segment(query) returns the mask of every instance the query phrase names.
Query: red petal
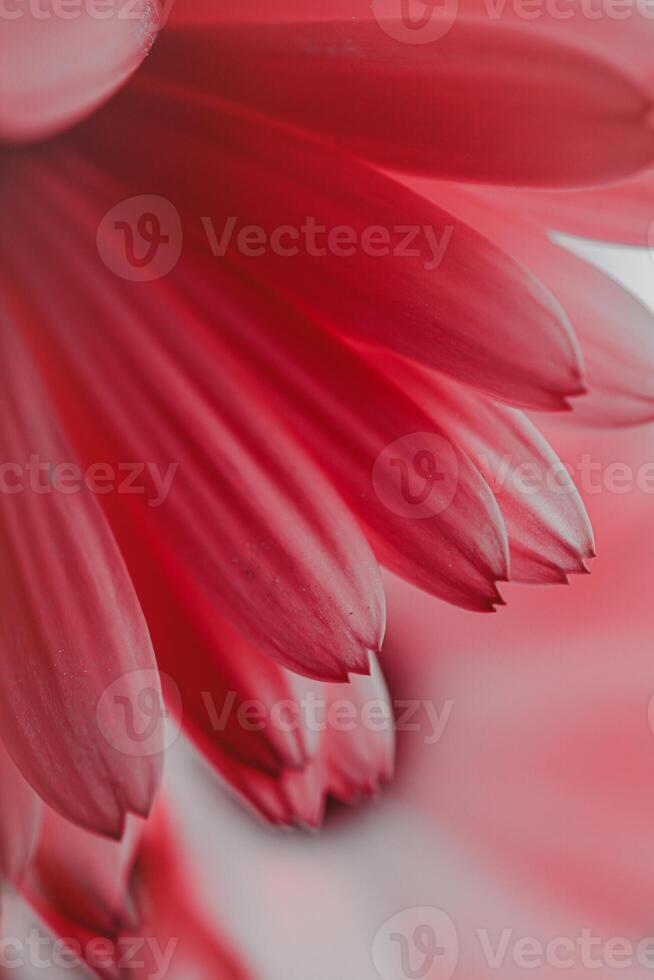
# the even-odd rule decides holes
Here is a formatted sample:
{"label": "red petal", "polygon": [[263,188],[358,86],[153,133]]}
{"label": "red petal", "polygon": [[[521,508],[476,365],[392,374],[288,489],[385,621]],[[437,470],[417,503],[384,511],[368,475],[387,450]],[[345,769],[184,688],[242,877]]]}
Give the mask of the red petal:
{"label": "red petal", "polygon": [[501,190],[496,194],[496,200],[515,212],[528,215],[544,227],[577,236],[644,247],[651,243],[652,236],[652,219],[654,215],[654,170],[647,170],[629,179],[603,187],[572,191],[549,192]]}
{"label": "red petal", "polygon": [[388,366],[390,375],[407,388],[448,433],[454,434],[462,447],[477,466],[496,495],[508,532],[510,548],[510,579],[514,581],[540,583],[565,580],[568,574],[587,571],[586,560],[594,555],[592,528],[582,501],[568,472],[544,438],[522,413],[493,403],[487,399],[405,361],[394,359]]}
{"label": "red petal", "polygon": [[1,741],[0,743],[0,795],[2,799],[0,810],[0,882],[2,877],[14,882],[20,879],[28,866],[36,845],[41,816],[41,803],[14,764]]}
{"label": "red petal", "polygon": [[[356,522],[320,471],[274,418],[263,415],[248,393],[247,379],[225,371],[219,377],[211,349],[196,348],[185,331],[194,331],[192,308],[158,282],[155,289],[116,289],[116,280],[84,248],[88,241],[73,234],[61,269],[40,270],[31,333],[87,465],[101,458],[120,472],[121,460],[157,462],[160,474],[177,465],[168,496],[156,506],[157,493],[147,470],[142,475],[148,491],[143,495],[118,494],[114,503],[137,541],[177,578],[183,590],[191,584],[256,647],[295,669],[326,679],[345,679],[350,672],[367,672],[369,651],[380,649],[384,628],[384,599],[377,564]],[[69,292],[64,276],[73,253],[79,274],[84,274],[84,291]],[[42,234],[62,240],[59,225],[45,225]],[[91,418],[79,418],[79,398],[84,396]],[[121,543],[125,531],[115,524]],[[18,251],[25,255],[27,239]]]}
{"label": "red petal", "polygon": [[[194,90],[170,85],[141,71],[128,99],[118,98],[79,133],[79,150],[127,181],[120,194],[136,193],[144,170],[151,174],[151,185],[183,212],[186,248],[210,257],[205,225],[210,215],[220,236],[226,215],[236,215],[270,233],[286,225],[300,231],[310,218],[329,230],[341,225],[353,230],[360,244],[373,227],[385,229],[392,243],[381,256],[362,246],[347,258],[320,246],[328,254],[314,255],[310,243],[292,259],[270,247],[257,257],[245,256],[234,239],[225,258],[246,268],[249,274],[290,296],[317,321],[343,333],[382,344],[518,404],[548,409],[564,407],[566,398],[582,390],[578,350],[563,314],[548,292],[517,263],[448,212],[427,204],[395,181],[321,143],[238,113],[202,90],[203,77],[194,78]],[[165,49],[163,39],[157,46],[157,71],[174,77],[178,67],[174,50]],[[440,260],[427,248],[428,232],[440,245]],[[170,131],[176,132],[177,154],[166,152]],[[68,174],[79,165],[69,156],[63,164]],[[413,237],[413,251],[405,248],[407,230]],[[117,202],[118,194],[104,197],[108,207]],[[96,204],[96,227],[102,213]]]}
{"label": "red petal", "polygon": [[512,184],[558,186],[601,183],[633,172],[653,161],[652,91],[647,74],[639,84],[630,78],[629,61],[620,73],[608,58],[604,59],[531,27],[492,20],[456,20],[451,30],[431,44],[402,43],[402,24],[393,21],[357,20],[350,17],[339,22],[213,27],[201,23],[193,30],[175,32],[170,45],[174,47],[178,79],[198,79],[211,92],[331,138],[360,155],[398,170],[428,173],[448,178]]}
{"label": "red petal", "polygon": [[[248,284],[221,267],[213,272],[211,292],[191,283],[183,291],[195,300],[195,348],[200,356],[212,357],[215,364],[248,377],[263,397],[260,411],[266,415],[272,401],[301,437],[309,450],[326,469],[353,512],[359,517],[381,562],[398,574],[442,598],[473,609],[489,609],[499,598],[495,583],[507,575],[507,543],[501,518],[485,482],[459,447],[455,430],[444,435],[435,414],[428,415],[355,353],[268,292]],[[389,467],[393,447],[412,469],[414,454],[434,448],[438,457],[440,483],[435,483],[423,510],[407,505],[401,495],[398,472]],[[199,326],[201,318],[207,325],[202,331]]]}
{"label": "red petal", "polygon": [[135,926],[138,921],[130,888],[130,874],[144,825],[135,819],[128,821],[125,835],[119,843],[78,828],[46,808],[38,851],[32,872],[23,889],[25,895],[35,909],[40,910],[51,923],[63,920],[102,935],[115,936]]}
{"label": "red petal", "polygon": [[639,301],[613,280],[589,264],[549,241],[541,229],[517,216],[507,204],[489,191],[474,191],[443,184],[424,184],[428,196],[441,201],[509,253],[521,259],[547,286],[562,304],[582,345],[590,394],[573,402],[574,418],[592,424],[629,425],[651,421],[654,417],[654,317]]}
{"label": "red petal", "polygon": [[288,720],[297,717],[307,731],[307,745],[312,732],[315,740],[310,756],[302,768],[293,770],[287,769],[275,777],[213,753],[212,760],[220,773],[242,799],[269,822],[282,826],[319,827],[322,821],[327,800],[330,795],[345,803],[351,804],[376,795],[381,785],[392,777],[394,765],[394,731],[392,711],[382,674],[376,660],[371,658],[371,676],[352,678],[348,684],[322,684],[307,681],[297,688],[294,709],[288,709],[283,717]]}
{"label": "red petal", "polygon": [[165,975],[170,980],[249,980],[254,976],[232,949],[226,936],[220,933],[201,904],[197,891],[197,884],[185,870],[188,862],[178,843],[169,815],[159,806],[156,816],[149,824],[135,867],[136,885],[140,893],[143,915],[140,935],[147,937],[142,959],[147,960],[155,941],[162,957],[155,957],[133,973],[134,980],[147,980],[162,975],[164,957],[169,957]]}
{"label": "red petal", "polygon": [[[56,465],[76,461],[59,432],[28,357],[15,332],[27,326],[31,311],[22,297],[4,282],[5,310],[0,340],[2,373],[0,427],[3,460],[19,469],[4,473],[6,485],[13,488],[19,479],[19,492],[0,493],[0,536],[2,540],[0,571],[3,613],[0,627],[3,683],[0,688],[0,728],[12,757],[37,792],[67,818],[104,834],[120,835],[127,812],[148,813],[157,784],[161,762],[157,755],[130,758],[114,747],[125,726],[125,707],[108,697],[118,678],[123,695],[138,698],[146,672],[150,687],[156,687],[156,666],[146,626],[123,562],[97,502],[84,489],[74,494],[58,491]],[[103,734],[99,728],[97,712],[103,707]],[[40,473],[28,472],[28,465],[46,467]]]}
{"label": "red petal", "polygon": [[136,0],[120,0],[101,16],[88,5],[79,4],[77,9],[63,14],[54,0],[40,0],[37,5],[17,5],[14,12],[5,11],[3,31],[0,35],[0,140],[21,141],[43,138],[75,122],[95,109],[120,87],[148,53],[158,26],[158,1]]}

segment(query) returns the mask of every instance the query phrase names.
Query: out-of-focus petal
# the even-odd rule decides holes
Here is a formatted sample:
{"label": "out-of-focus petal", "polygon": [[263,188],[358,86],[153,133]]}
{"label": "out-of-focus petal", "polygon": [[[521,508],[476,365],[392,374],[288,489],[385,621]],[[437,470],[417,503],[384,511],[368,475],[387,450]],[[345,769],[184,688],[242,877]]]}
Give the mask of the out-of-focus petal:
{"label": "out-of-focus petal", "polygon": [[631,178],[602,187],[569,191],[524,191],[502,188],[497,191],[496,200],[512,210],[529,216],[545,229],[559,231],[580,237],[645,247],[653,241],[654,201],[654,170],[649,169]]}
{"label": "out-of-focus petal", "polygon": [[55,0],[42,0],[37,4],[18,4],[3,11],[3,27],[0,36],[0,139],[19,142],[44,138],[78,121],[96,108],[118,89],[139,65],[150,49],[159,26],[160,13],[159,0],[113,0],[110,5],[81,4],[66,10]]}
{"label": "out-of-focus petal", "polygon": [[75,826],[46,807],[37,852],[33,867],[24,884],[23,893],[33,907],[53,926],[65,922],[102,935],[115,936],[138,925],[138,919],[130,886],[130,874],[143,829],[143,822],[134,818],[127,821],[125,833],[121,841],[110,840]]}
{"label": "out-of-focus petal", "polygon": [[232,950],[229,940],[210,920],[202,906],[194,878],[187,869],[188,859],[176,837],[176,830],[170,816],[160,805],[148,825],[134,868],[134,882],[141,906],[142,923],[139,935],[147,937],[140,959],[142,964],[129,972],[133,980],[150,980],[154,976],[164,975],[169,980],[239,980],[254,980],[243,958]]}
{"label": "out-of-focus petal", "polygon": [[265,705],[259,703],[258,712],[269,727],[292,727],[302,731],[308,757],[301,766],[283,768],[277,773],[267,772],[243,763],[214,746],[208,756],[215,769],[236,795],[267,821],[278,826],[316,828],[321,825],[327,801],[331,797],[348,805],[377,795],[382,785],[392,777],[394,766],[394,723],[392,709],[380,667],[375,657],[371,657],[370,676],[353,677],[348,684],[336,683],[328,684],[297,678],[294,693],[282,701]]}
{"label": "out-of-focus petal", "polygon": [[[116,737],[125,729],[125,711],[141,693],[144,670],[156,697],[156,664],[144,619],[123,561],[98,503],[83,487],[71,494],[63,474],[77,463],[60,432],[19,332],[26,328],[31,312],[25,297],[3,278],[2,331],[0,335],[1,392],[0,439],[2,445],[4,492],[0,493],[0,579],[3,601],[1,657],[3,682],[0,688],[0,730],[13,759],[40,796],[68,819],[104,834],[119,836],[128,811],[147,815],[159,780],[160,758],[156,755],[129,758],[116,748]],[[111,685],[119,681],[122,695],[111,700]],[[97,713],[102,704],[104,728],[100,730]]]}
{"label": "out-of-focus petal", "polygon": [[42,807],[38,798],[12,761],[4,745],[0,743],[0,877],[15,882],[21,878],[28,866],[35,849],[40,825]]}
{"label": "out-of-focus petal", "polygon": [[201,78],[208,90],[344,144],[359,155],[399,170],[423,172],[448,178],[523,185],[568,186],[605,182],[637,171],[654,160],[654,131],[651,78],[646,74],[636,82],[630,77],[628,60],[621,74],[611,63],[588,53],[582,44],[563,43],[530,25],[460,18],[436,44],[409,44],[393,36],[393,25],[349,18],[331,23],[243,26],[212,30],[202,25],[173,37],[179,78]]}
{"label": "out-of-focus petal", "polygon": [[490,191],[456,187],[450,184],[422,182],[417,186],[487,235],[509,254],[519,258],[552,292],[562,304],[582,345],[589,393],[572,404],[574,419],[590,424],[609,425],[631,425],[651,421],[654,417],[654,316],[639,300],[607,275],[549,240],[543,229],[513,211],[504,200]]}

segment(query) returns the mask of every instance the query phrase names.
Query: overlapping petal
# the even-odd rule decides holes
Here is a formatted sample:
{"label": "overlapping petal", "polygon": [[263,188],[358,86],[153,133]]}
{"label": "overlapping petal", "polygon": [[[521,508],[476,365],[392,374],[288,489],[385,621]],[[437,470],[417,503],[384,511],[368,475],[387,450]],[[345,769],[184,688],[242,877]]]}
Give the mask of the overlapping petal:
{"label": "overlapping petal", "polygon": [[[469,190],[449,184],[424,182],[419,185],[430,197],[443,203],[512,255],[518,257],[552,292],[562,304],[582,345],[589,394],[573,402],[574,418],[591,424],[634,425],[654,419],[654,316],[642,303],[610,277],[551,241],[546,230],[525,216],[515,214],[510,201],[487,190]],[[554,207],[550,219],[552,226],[557,222]],[[598,221],[603,220],[598,208]]]}
{"label": "overlapping petal", "polygon": [[[255,646],[285,664],[318,677],[337,680],[368,669],[368,652],[380,649],[384,628],[384,600],[377,566],[369,546],[344,504],[298,444],[273,419],[262,415],[248,393],[248,380],[231,365],[222,370],[209,345],[202,351],[189,342],[189,332],[195,333],[190,307],[162,285],[153,294],[139,284],[130,292],[130,304],[89,248],[94,238],[71,236],[67,241],[85,275],[85,285],[72,296],[52,264],[33,299],[40,322],[38,332],[45,368],[58,392],[58,404],[78,437],[88,466],[93,451],[112,463],[115,473],[130,460],[142,461],[145,495],[118,494],[125,510],[138,509],[130,528],[177,580],[179,588],[196,588]],[[153,465],[170,477],[167,496],[162,500],[152,482]],[[82,391],[93,414],[90,434],[75,405]],[[174,414],[170,412],[169,393],[175,391]],[[43,230],[54,239],[57,225]],[[56,318],[50,315],[53,303],[59,308]],[[87,237],[94,224],[82,226]],[[71,382],[77,395],[70,403]],[[98,311],[104,325],[98,330]]]}
{"label": "overlapping petal", "polygon": [[35,849],[41,820],[41,804],[38,798],[12,761],[5,747],[0,742],[0,885],[2,877],[14,883],[21,878],[28,866]]}
{"label": "overlapping petal", "polygon": [[[196,295],[196,315],[203,317],[215,345],[215,364],[238,363],[238,369],[248,375],[261,398],[261,412],[272,402],[301,437],[309,451],[329,474],[346,501],[361,522],[382,564],[442,598],[470,608],[489,609],[499,598],[495,582],[507,578],[506,537],[501,518],[485,482],[458,445],[456,432],[443,433],[437,412],[425,413],[418,400],[409,397],[349,348],[314,325],[291,306],[222,267],[213,272],[211,290],[199,290],[194,283],[180,283],[186,295]],[[414,452],[427,451],[433,442],[437,449],[440,481],[431,487],[427,507],[418,511],[404,501],[397,472],[389,460],[399,455],[411,470]],[[202,331],[196,331],[196,349],[202,349]]]}
{"label": "overlapping petal", "polygon": [[497,190],[496,199],[510,209],[529,216],[544,228],[606,242],[613,242],[645,247],[654,243],[654,170],[648,169],[633,177],[601,187],[568,191],[522,191],[505,188]]}
{"label": "overlapping petal", "polygon": [[548,443],[523,413],[496,403],[406,361],[394,359],[387,366],[390,375],[409,391],[443,427],[444,431],[452,438],[456,435],[459,444],[469,455],[495,493],[507,528],[510,547],[510,580],[535,584],[565,581],[568,574],[587,571],[587,560],[595,555],[592,529],[586,510],[569,472]]}
{"label": "overlapping petal", "polygon": [[579,44],[565,42],[518,20],[468,19],[446,10],[453,20],[451,30],[431,44],[402,43],[401,24],[349,18],[327,22],[233,26],[209,30],[205,24],[173,36],[180,78],[210,78],[210,91],[339,142],[360,155],[399,170],[430,173],[444,178],[524,185],[565,186],[599,183],[625,176],[652,162],[654,155],[651,78],[646,72],[635,82],[627,60],[620,73],[608,58],[601,59]]}
{"label": "overlapping petal", "polygon": [[[180,74],[175,45],[162,38],[144,71],[140,72],[126,99],[120,97],[76,134],[70,146],[121,180],[125,198],[141,189],[141,171],[148,171],[151,190],[170,201],[182,216],[186,243],[247,268],[250,274],[290,297],[319,324],[349,335],[387,346],[510,401],[536,408],[561,409],[567,398],[583,390],[579,352],[565,316],[553,298],[521,265],[445,210],[431,206],[390,178],[321,142],[243,112],[211,94],[211,76],[204,78],[202,63],[191,75]],[[254,257],[244,251],[238,232],[249,225],[261,228],[269,235],[290,227],[300,240],[290,257],[285,248],[264,248]],[[311,240],[315,227],[328,231],[347,228],[359,246],[344,251]],[[170,131],[176,134],[178,154],[163,153]],[[381,246],[369,237],[380,229],[391,239]],[[70,173],[75,164],[69,157],[62,166]],[[130,151],[139,142],[138,161]],[[212,222],[217,242],[207,230]]]}
{"label": "overlapping petal", "polygon": [[[5,267],[2,282],[2,331],[0,338],[2,380],[0,433],[3,461],[3,491],[0,495],[1,579],[3,599],[1,658],[3,681],[0,691],[0,728],[12,758],[39,795],[69,819],[107,835],[120,835],[128,811],[147,815],[159,780],[159,757],[128,758],[115,747],[114,735],[122,730],[125,706],[111,701],[110,686],[121,679],[124,696],[137,698],[143,671],[154,671],[155,660],[145,623],[123,561],[97,501],[84,491],[71,494],[63,477],[76,462],[59,429],[20,334],[31,314],[26,294],[9,283]],[[105,730],[98,726],[97,713],[101,700],[104,706]]]}
{"label": "overlapping petal", "polygon": [[324,683],[296,678],[287,698],[273,703],[251,702],[239,716],[243,726],[265,723],[267,729],[278,728],[300,732],[306,748],[306,757],[301,765],[283,767],[276,773],[249,765],[220,750],[216,743],[208,752],[205,740],[196,740],[219,774],[237,796],[268,821],[279,826],[316,828],[321,825],[329,797],[348,804],[376,796],[382,787],[393,776],[395,752],[393,711],[381,670],[376,658],[372,657],[369,676],[352,677],[349,683]]}

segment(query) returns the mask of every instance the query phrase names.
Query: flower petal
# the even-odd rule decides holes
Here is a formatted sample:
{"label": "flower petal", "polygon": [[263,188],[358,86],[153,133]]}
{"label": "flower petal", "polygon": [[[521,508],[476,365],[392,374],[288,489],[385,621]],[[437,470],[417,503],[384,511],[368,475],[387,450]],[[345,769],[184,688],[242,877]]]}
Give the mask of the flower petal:
{"label": "flower petal", "polygon": [[115,0],[111,10],[103,9],[102,16],[89,5],[62,13],[56,0],[40,0],[39,5],[21,5],[13,11],[5,10],[0,38],[0,140],[19,141],[42,139],[76,122],[95,109],[121,86],[148,53],[159,25],[159,0]]}
{"label": "flower petal", "polygon": [[268,724],[298,724],[305,732],[305,743],[312,746],[302,767],[282,769],[277,775],[244,764],[214,747],[210,758],[216,770],[241,800],[267,821],[280,826],[315,828],[321,826],[327,800],[330,796],[346,804],[355,803],[376,795],[382,785],[392,777],[394,766],[394,724],[391,706],[382,673],[375,657],[371,657],[370,675],[353,677],[348,684],[334,683],[328,684],[297,678],[294,696],[267,708]]}
{"label": "flower petal", "polygon": [[[174,47],[166,48],[163,37],[157,46],[156,72],[144,68],[130,88],[128,100],[118,99],[74,135],[75,149],[121,179],[124,197],[142,190],[142,172],[150,173],[151,187],[183,213],[185,247],[210,256],[209,220],[220,239],[226,215],[236,215],[223,259],[246,268],[250,275],[293,298],[314,320],[339,332],[387,346],[512,402],[547,409],[566,407],[566,398],[583,390],[578,348],[558,303],[523,267],[448,212],[426,203],[393,180],[333,148],[261,119],[244,115],[202,89],[205,79],[197,69],[192,88],[167,83],[179,70]],[[255,257],[243,253],[241,228],[253,225],[268,234],[290,227],[301,240],[292,259],[271,244]],[[347,228],[360,245],[345,255],[320,240],[317,252],[309,228]],[[389,237],[385,247],[370,246],[369,235],[380,229]],[[164,152],[170,131],[176,132],[177,154]],[[69,176],[79,165],[70,154],[61,165]]]}
{"label": "flower petal", "polygon": [[[39,272],[39,287],[33,295],[33,337],[54,391],[87,466],[99,457],[119,473],[127,460],[141,461],[145,494],[116,494],[116,507],[127,516],[113,519],[122,543],[121,521],[130,523],[139,540],[178,581],[180,588],[194,587],[257,648],[294,669],[329,680],[368,670],[368,652],[380,649],[385,625],[384,597],[376,560],[352,516],[318,468],[272,416],[263,416],[249,394],[247,380],[220,368],[209,345],[204,351],[190,344],[188,331],[195,332],[192,308],[158,281],[153,288],[116,289],[116,281],[100,263],[94,246],[95,224],[85,225],[65,239],[70,250],[61,267]],[[73,294],[66,288],[63,274],[73,255],[85,285]],[[56,219],[40,229],[46,240],[63,242]],[[171,477],[165,498],[155,489],[153,472]],[[92,423],[79,417],[78,400],[83,392]],[[78,196],[69,202],[83,221],[87,218]],[[69,204],[60,187],[59,207]],[[19,274],[30,277],[27,266]]]}
{"label": "flower petal", "polygon": [[[197,879],[188,872],[188,858],[178,839],[172,815],[160,805],[148,826],[134,868],[135,886],[140,896],[143,918],[140,934],[149,938],[143,951],[142,970],[135,974],[135,980],[162,975],[161,952],[167,957],[166,977],[172,980],[252,980],[253,976],[242,957],[234,952],[227,937],[219,932],[197,894]],[[159,956],[154,952],[155,941],[158,945]],[[166,881],[166,888],[161,887],[161,881]]]}
{"label": "flower petal", "polygon": [[598,425],[630,425],[648,422],[654,418],[654,315],[631,294],[608,276],[563,248],[551,242],[541,228],[517,214],[505,201],[489,191],[464,189],[450,184],[428,182],[420,185],[429,197],[440,201],[512,255],[518,257],[552,292],[563,306],[582,345],[589,394],[573,403],[573,418],[578,421]]}
{"label": "flower petal", "polygon": [[638,83],[629,76],[629,62],[620,73],[610,61],[521,23],[461,18],[434,44],[406,44],[393,35],[402,25],[349,18],[341,21],[211,28],[204,24],[173,34],[179,78],[201,76],[212,92],[308,130],[317,131],[362,156],[398,170],[427,173],[447,178],[511,184],[558,186],[600,183],[635,172],[654,160],[651,83],[647,74]]}
{"label": "flower petal", "polygon": [[30,904],[52,924],[62,919],[105,936],[115,936],[138,925],[138,917],[130,887],[130,877],[133,863],[143,830],[143,823],[133,818],[127,821],[126,831],[121,841],[107,839],[73,825],[46,807],[37,856],[23,891]]}
{"label": "flower petal", "polygon": [[607,186],[573,191],[525,191],[506,189],[498,190],[496,200],[517,213],[528,215],[543,227],[580,237],[645,247],[652,243],[654,236],[652,230],[654,215],[654,170],[648,169],[633,177]]}
{"label": "flower petal", "polygon": [[[500,598],[495,584],[507,575],[507,544],[501,517],[484,481],[458,445],[456,432],[443,433],[436,415],[425,412],[348,347],[316,327],[302,315],[269,292],[236,277],[222,266],[212,274],[212,291],[196,289],[198,316],[201,312],[217,345],[216,362],[226,366],[234,358],[240,372],[249,372],[262,397],[262,413],[271,401],[302,439],[306,447],[327,470],[346,501],[361,522],[381,562],[398,574],[447,600],[474,609],[490,609]],[[414,453],[429,450],[432,443],[438,455],[441,482],[433,486],[426,509],[419,510],[403,503],[397,469],[385,469],[393,446],[410,467]],[[184,291],[193,296],[192,283]],[[196,346],[202,344],[199,330]]]}
{"label": "flower petal", "polygon": [[389,374],[411,392],[416,399],[442,426],[445,432],[453,436],[477,466],[496,496],[507,528],[510,547],[510,580],[535,584],[565,581],[568,574],[587,571],[586,560],[594,555],[592,528],[581,498],[566,468],[533,424],[520,412],[494,403],[479,395],[408,362],[395,358],[388,365]]}
{"label": "flower petal", "polygon": [[[126,696],[138,697],[143,670],[156,679],[156,665],[145,623],[122,559],[97,502],[87,492],[67,493],[58,486],[58,465],[75,466],[75,459],[59,432],[31,361],[16,331],[26,329],[31,310],[25,296],[3,279],[2,332],[0,336],[0,363],[2,372],[0,426],[5,487],[0,496],[0,580],[4,609],[0,628],[3,683],[0,688],[0,729],[12,758],[39,795],[68,819],[101,833],[119,837],[128,811],[147,815],[158,783],[160,761],[157,755],[130,759],[115,748],[114,734],[123,730],[125,707],[105,696],[119,677]],[[102,698],[105,726],[101,734],[96,715]]]}
{"label": "flower petal", "polygon": [[21,878],[29,864],[36,846],[41,817],[41,803],[12,761],[4,745],[0,741],[0,792],[2,799],[0,810],[0,883],[3,878],[15,883]]}

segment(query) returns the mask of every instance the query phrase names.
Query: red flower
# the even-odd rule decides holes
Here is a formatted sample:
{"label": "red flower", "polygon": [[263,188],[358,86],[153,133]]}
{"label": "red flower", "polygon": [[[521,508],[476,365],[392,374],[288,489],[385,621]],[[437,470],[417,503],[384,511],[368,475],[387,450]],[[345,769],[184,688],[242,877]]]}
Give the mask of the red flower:
{"label": "red flower", "polygon": [[[217,726],[206,699],[298,704],[298,672],[317,682],[352,682],[352,702],[386,697],[375,663],[385,632],[385,604],[378,563],[440,598],[469,609],[491,610],[501,602],[498,581],[563,582],[594,554],[590,524],[572,481],[522,409],[563,410],[589,387],[582,412],[591,422],[636,423],[653,417],[651,316],[619,288],[547,240],[546,227],[606,235],[641,234],[638,219],[622,205],[650,191],[651,177],[630,177],[654,159],[646,24],[621,24],[617,43],[599,22],[531,24],[483,16],[469,0],[437,42],[405,44],[388,12],[351,0],[324,13],[319,3],[252,5],[239,23],[199,0],[181,6],[132,80],[96,113],[149,49],[161,16],[150,6],[119,5],[110,18],[17,18],[0,38],[0,252],[3,485],[0,501],[3,594],[0,731],[12,757],[39,795],[63,816],[85,828],[120,838],[128,814],[148,814],[160,774],[161,731],[145,751],[124,752],[125,726],[137,710],[156,722],[157,666],[178,685],[186,729],[222,775],[272,820],[317,823],[328,791],[348,800],[373,791],[393,766],[390,732],[340,739],[297,726],[247,726],[232,712]],[[514,477],[528,465],[536,490]]]}

